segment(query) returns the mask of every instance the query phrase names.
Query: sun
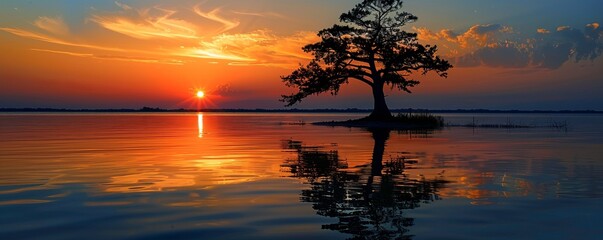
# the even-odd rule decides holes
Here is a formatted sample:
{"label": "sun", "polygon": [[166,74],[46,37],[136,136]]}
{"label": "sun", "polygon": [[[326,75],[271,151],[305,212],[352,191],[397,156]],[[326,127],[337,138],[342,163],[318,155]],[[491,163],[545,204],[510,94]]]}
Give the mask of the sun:
{"label": "sun", "polygon": [[205,93],[202,91],[197,91],[196,96],[198,98],[204,98],[205,97]]}

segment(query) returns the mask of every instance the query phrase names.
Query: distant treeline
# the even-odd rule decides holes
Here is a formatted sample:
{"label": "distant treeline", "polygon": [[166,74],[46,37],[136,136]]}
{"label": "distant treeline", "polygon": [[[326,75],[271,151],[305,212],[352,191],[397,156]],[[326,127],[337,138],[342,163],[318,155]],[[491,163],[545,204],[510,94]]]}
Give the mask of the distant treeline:
{"label": "distant treeline", "polygon": [[[138,109],[75,109],[53,108],[0,108],[0,112],[55,112],[78,113],[134,113],[138,112],[145,113],[167,113],[172,112],[176,113],[180,112],[184,113],[191,112],[239,112],[244,113],[248,112],[273,113],[278,113],[280,112],[287,113],[369,113],[373,110],[367,109],[350,108],[346,109],[261,109],[203,109],[199,110],[191,109],[167,109],[147,107],[145,107]],[[478,109],[435,110],[425,109],[415,109],[410,108],[406,109],[396,109],[390,110],[394,113],[567,113],[598,114],[603,113],[603,111],[589,110],[500,110]]]}

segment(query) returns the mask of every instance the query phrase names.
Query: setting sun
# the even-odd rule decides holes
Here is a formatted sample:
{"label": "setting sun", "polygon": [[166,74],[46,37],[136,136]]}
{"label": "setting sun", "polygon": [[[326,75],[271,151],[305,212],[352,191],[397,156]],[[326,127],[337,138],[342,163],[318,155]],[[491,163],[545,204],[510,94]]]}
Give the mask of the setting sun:
{"label": "setting sun", "polygon": [[205,97],[205,93],[202,91],[197,91],[196,96],[198,98],[204,98]]}

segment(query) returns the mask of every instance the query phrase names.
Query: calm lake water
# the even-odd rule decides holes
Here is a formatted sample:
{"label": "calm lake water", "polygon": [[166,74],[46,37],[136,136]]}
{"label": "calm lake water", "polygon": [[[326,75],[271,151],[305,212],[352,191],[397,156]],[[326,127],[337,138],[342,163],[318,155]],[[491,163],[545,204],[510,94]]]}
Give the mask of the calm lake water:
{"label": "calm lake water", "polygon": [[304,123],[355,118],[362,115],[339,114],[249,114],[206,113],[202,114],[0,114],[0,239],[361,239],[602,239],[603,233],[603,115],[571,114],[443,114],[447,122],[459,124],[474,122],[485,123],[543,125],[567,122],[568,129],[539,128],[523,129],[478,129],[455,127],[429,133],[383,131],[315,126]]}

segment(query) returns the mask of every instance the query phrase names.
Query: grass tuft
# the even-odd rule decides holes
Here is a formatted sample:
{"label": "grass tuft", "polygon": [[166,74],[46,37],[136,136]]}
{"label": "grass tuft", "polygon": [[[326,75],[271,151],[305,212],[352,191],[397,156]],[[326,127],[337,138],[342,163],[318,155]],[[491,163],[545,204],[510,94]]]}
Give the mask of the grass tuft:
{"label": "grass tuft", "polygon": [[393,117],[394,121],[404,124],[414,125],[429,126],[433,128],[440,128],[445,125],[443,117],[430,114],[430,113],[399,113]]}

